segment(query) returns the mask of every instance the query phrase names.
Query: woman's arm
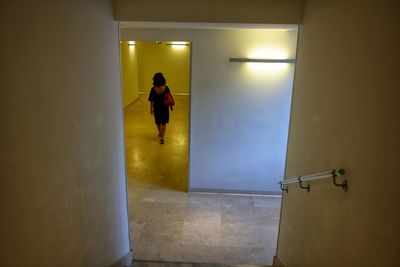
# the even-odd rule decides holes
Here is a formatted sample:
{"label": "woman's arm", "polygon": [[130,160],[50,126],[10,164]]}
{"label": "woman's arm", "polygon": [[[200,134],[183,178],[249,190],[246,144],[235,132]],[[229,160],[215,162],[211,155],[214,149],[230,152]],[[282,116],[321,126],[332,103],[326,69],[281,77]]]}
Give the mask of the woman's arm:
{"label": "woman's arm", "polygon": [[150,113],[153,114],[154,112],[154,101],[150,101]]}

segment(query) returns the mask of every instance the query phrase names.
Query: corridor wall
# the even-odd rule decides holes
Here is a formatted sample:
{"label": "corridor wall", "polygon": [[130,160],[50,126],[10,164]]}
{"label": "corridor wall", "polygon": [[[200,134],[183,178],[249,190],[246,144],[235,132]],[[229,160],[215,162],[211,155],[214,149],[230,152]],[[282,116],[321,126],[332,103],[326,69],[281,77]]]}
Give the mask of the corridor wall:
{"label": "corridor wall", "polygon": [[139,86],[141,91],[148,93],[152,85],[152,77],[157,72],[162,72],[166,78],[167,84],[170,88],[172,93],[180,93],[189,94],[190,84],[190,45],[173,46],[170,42],[164,42],[157,44],[154,42],[142,42],[138,41],[136,46],[139,58]]}
{"label": "corridor wall", "polygon": [[123,95],[123,103],[124,109],[131,104],[139,98],[139,81],[138,58],[138,53],[136,47],[133,43],[125,42],[120,42],[121,66],[122,83]]}
{"label": "corridor wall", "polygon": [[398,206],[400,182],[398,175],[400,171],[399,157],[400,145],[400,104],[400,81],[399,76],[400,48],[400,4],[394,0],[377,1],[369,0],[363,1],[360,8],[360,1],[307,0],[303,23],[300,29],[298,54],[286,172],[288,177],[316,173],[340,167],[347,170],[346,178],[349,184],[348,193],[334,186],[331,180],[312,182],[310,192],[299,189],[298,185],[289,186],[289,194],[284,193],[278,248],[278,259],[287,267],[311,267],[398,266],[400,259],[400,215]]}
{"label": "corridor wall", "polygon": [[190,113],[190,190],[271,193],[281,193],[277,183],[283,176],[285,161],[294,70],[294,63],[253,64],[228,62],[230,57],[239,57],[295,59],[297,31],[295,26],[288,30],[212,29],[121,29],[121,40],[130,40],[134,38],[147,41],[160,40],[192,41],[192,56],[191,104]]}
{"label": "corridor wall", "polygon": [[0,35],[8,40],[0,42],[0,138],[0,266],[82,267],[109,266],[130,252],[126,198],[122,110],[118,40],[118,26],[113,17],[110,1],[39,1],[18,0],[0,2]]}

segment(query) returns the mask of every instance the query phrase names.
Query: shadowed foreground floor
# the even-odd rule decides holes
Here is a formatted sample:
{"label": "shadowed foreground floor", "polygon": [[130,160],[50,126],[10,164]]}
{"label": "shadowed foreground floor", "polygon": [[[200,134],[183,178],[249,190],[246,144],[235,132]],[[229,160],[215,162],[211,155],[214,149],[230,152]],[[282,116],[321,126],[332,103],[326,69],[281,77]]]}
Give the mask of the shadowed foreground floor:
{"label": "shadowed foreground floor", "polygon": [[136,261],[130,266],[133,267],[272,267],[269,265],[242,265],[222,264],[214,264],[194,263],[181,263],[161,262],[141,261]]}

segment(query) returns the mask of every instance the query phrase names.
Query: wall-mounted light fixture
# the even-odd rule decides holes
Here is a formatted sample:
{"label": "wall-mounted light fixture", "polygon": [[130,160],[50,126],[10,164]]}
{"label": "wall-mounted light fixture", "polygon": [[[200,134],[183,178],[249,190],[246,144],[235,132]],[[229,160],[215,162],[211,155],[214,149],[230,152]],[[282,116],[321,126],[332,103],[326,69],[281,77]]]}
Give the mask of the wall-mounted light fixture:
{"label": "wall-mounted light fixture", "polygon": [[168,42],[167,45],[186,45],[184,46],[189,45],[191,44],[189,42],[181,41],[171,41],[173,42]]}
{"label": "wall-mounted light fixture", "polygon": [[135,41],[121,41],[118,43],[123,44],[128,44],[128,46],[135,45]]}
{"label": "wall-mounted light fixture", "polygon": [[291,63],[296,63],[296,59],[262,58],[229,58],[229,62],[236,63],[246,63],[242,65],[244,65],[250,70],[253,75],[258,73],[264,75],[267,73],[275,75],[287,73],[286,72],[289,68]]}
{"label": "wall-mounted light fixture", "polygon": [[262,59],[244,58],[229,58],[229,62],[242,62],[247,63],[245,62],[256,63],[294,63],[297,61],[294,59]]}
{"label": "wall-mounted light fixture", "polygon": [[190,42],[178,41],[172,41],[174,42],[169,42],[165,44],[172,46],[172,48],[179,49],[183,49],[187,46],[190,46]]}

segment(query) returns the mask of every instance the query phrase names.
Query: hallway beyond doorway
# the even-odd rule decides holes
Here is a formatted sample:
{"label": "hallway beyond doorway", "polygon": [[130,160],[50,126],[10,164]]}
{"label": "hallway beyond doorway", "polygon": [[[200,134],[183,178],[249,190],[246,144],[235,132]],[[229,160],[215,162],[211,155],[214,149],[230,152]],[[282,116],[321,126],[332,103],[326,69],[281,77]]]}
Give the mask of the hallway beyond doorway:
{"label": "hallway beyond doorway", "polygon": [[189,104],[189,95],[174,95],[176,105],[173,111],[170,111],[170,122],[167,126],[165,138],[165,144],[160,145],[158,141],[157,131],[153,116],[149,110],[148,94],[141,94],[138,100],[125,109],[125,126],[126,160],[128,179],[133,180],[142,184],[177,190],[186,192],[188,188],[188,166]]}

